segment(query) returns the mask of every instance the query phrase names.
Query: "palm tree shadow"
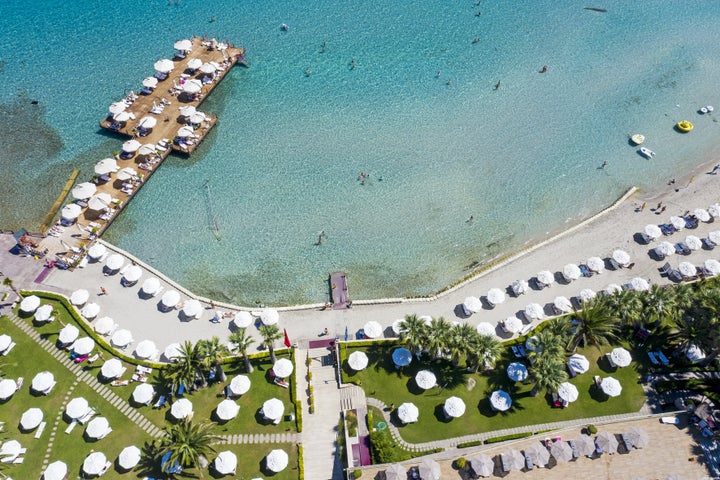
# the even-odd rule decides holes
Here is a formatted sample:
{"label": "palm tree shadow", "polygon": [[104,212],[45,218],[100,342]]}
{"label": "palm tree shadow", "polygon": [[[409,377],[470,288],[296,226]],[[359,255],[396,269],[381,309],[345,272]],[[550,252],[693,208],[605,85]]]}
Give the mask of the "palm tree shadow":
{"label": "palm tree shadow", "polygon": [[163,453],[158,442],[154,441],[146,441],[141,450],[142,454],[138,465],[134,469],[138,477],[162,478],[162,472],[160,467],[161,459]]}

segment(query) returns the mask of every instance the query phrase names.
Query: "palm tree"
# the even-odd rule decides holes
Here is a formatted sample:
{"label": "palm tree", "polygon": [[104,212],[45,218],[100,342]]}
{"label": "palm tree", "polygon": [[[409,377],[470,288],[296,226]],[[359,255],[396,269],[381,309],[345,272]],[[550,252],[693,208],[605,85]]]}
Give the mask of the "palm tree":
{"label": "palm tree", "polygon": [[251,373],[254,371],[248,355],[249,347],[256,341],[248,335],[245,329],[240,329],[230,334],[229,340],[233,345],[232,352],[242,355],[244,360],[246,373]]}
{"label": "palm tree", "polygon": [[432,319],[429,327],[429,333],[426,345],[426,349],[437,358],[439,358],[443,356],[448,348],[450,340],[449,338],[449,334],[451,330],[451,324],[442,317],[437,318],[439,319]]}
{"label": "palm tree", "polygon": [[228,351],[226,347],[220,343],[218,336],[214,336],[209,340],[200,340],[198,343],[202,357],[203,366],[208,370],[213,369],[218,381],[225,382],[227,378],[222,367],[222,364]]}
{"label": "palm tree", "polygon": [[3,281],[3,285],[9,287],[15,294],[18,298],[23,299],[23,297],[13,284],[13,280],[8,277],[6,277]]}
{"label": "palm tree", "polygon": [[676,318],[680,311],[678,307],[677,297],[672,287],[661,286],[654,283],[649,290],[643,295],[644,305],[642,318],[648,323],[659,325],[667,320],[672,321]]}
{"label": "palm tree", "polygon": [[696,318],[686,315],[676,320],[675,325],[676,331],[670,334],[668,338],[677,342],[680,349],[684,352],[691,345],[695,345],[700,348],[703,352],[710,353],[717,349],[718,338],[716,322],[706,316]]}
{"label": "palm tree", "polygon": [[274,342],[279,339],[283,338],[283,334],[279,330],[279,328],[275,325],[264,325],[259,327],[259,331],[263,339],[263,343],[269,350],[271,361],[274,364],[276,360],[274,349]]}
{"label": "palm tree", "polygon": [[461,356],[469,354],[471,345],[475,342],[475,337],[479,335],[474,327],[466,323],[455,324],[451,329],[448,337],[449,341],[447,347],[447,353],[450,357],[451,361],[454,365],[458,364]]}
{"label": "palm tree", "polygon": [[185,341],[179,348],[180,355],[177,361],[169,364],[166,369],[166,377],[171,380],[172,384],[171,390],[174,391],[177,385],[183,384],[188,388],[193,385],[198,375],[204,379],[204,375],[202,375],[202,356],[197,344],[193,345],[190,341]]}
{"label": "palm tree", "polygon": [[[170,454],[161,467],[164,473],[170,473],[177,464],[183,467],[198,467],[201,457],[206,457],[215,451],[211,444],[220,440],[213,432],[214,425],[210,423],[193,423],[192,420],[184,419],[177,424],[166,426],[164,430],[166,435],[161,441],[160,450],[160,455]],[[202,469],[198,469],[200,477],[202,477]]]}
{"label": "palm tree", "polygon": [[499,340],[495,336],[481,335],[476,332],[470,341],[467,347],[467,361],[468,367],[474,367],[476,373],[481,366],[490,365],[494,365],[502,350],[502,346]]}
{"label": "palm tree", "polygon": [[408,349],[414,352],[422,351],[425,347],[428,337],[429,328],[425,321],[420,319],[414,314],[410,315],[406,315],[404,320],[401,325],[400,340],[407,344]]}
{"label": "palm tree", "polygon": [[547,321],[544,331],[548,331],[560,339],[559,341],[565,346],[572,336],[572,325],[568,316],[561,316]]}
{"label": "palm tree", "polygon": [[601,303],[589,308],[584,309],[575,313],[576,320],[580,323],[576,327],[576,331],[569,344],[569,349],[573,351],[581,344],[588,345],[594,345],[598,347],[608,344],[612,340],[616,340],[619,325],[617,318],[606,305]]}
{"label": "palm tree", "polygon": [[632,325],[636,324],[642,319],[643,303],[641,298],[637,291],[623,290],[622,292],[608,296],[597,297],[590,308],[599,307],[605,307],[617,317],[624,325]]}
{"label": "palm tree", "polygon": [[540,362],[553,359],[562,362],[565,356],[565,345],[563,337],[558,336],[548,329],[544,329],[529,339],[528,344],[533,346],[533,349],[528,349],[528,358],[531,363]]}
{"label": "palm tree", "polygon": [[534,362],[530,368],[531,379],[535,383],[531,393],[535,397],[543,388],[549,393],[557,391],[561,383],[567,381],[568,377],[564,363],[556,358],[548,357]]}
{"label": "palm tree", "polygon": [[694,286],[691,284],[681,284],[674,287],[675,299],[676,304],[677,302],[677,307],[681,310],[687,310],[691,308],[695,302],[696,297],[695,292]]}

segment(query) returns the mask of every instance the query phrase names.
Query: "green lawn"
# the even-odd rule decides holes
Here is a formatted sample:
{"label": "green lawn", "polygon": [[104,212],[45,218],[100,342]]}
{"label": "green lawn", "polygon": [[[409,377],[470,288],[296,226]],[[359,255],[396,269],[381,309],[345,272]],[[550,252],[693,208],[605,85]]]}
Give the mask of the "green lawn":
{"label": "green lawn", "polygon": [[[369,347],[350,347],[343,354],[343,373],[346,381],[360,382],[367,395],[381,400],[387,405],[413,402],[419,409],[419,422],[399,427],[404,439],[412,444],[520,426],[638,411],[646,398],[638,379],[644,364],[633,363],[624,369],[611,369],[602,355],[612,349],[606,346],[602,353],[595,348],[587,348],[577,351],[587,357],[591,365],[589,371],[570,380],[579,390],[580,398],[565,409],[551,407],[550,395],[531,396],[532,384],[512,383],[507,377],[506,368],[509,363],[516,360],[508,348],[494,370],[477,374],[467,372],[463,367],[453,367],[449,362],[441,360],[431,361],[421,364],[415,358],[411,365],[401,370],[395,369],[390,355],[396,345],[383,344]],[[612,376],[621,382],[623,389],[621,396],[609,399],[592,386],[594,375]],[[500,388],[510,393],[513,400],[511,409],[503,413],[494,412],[490,407],[488,399],[490,392]],[[461,418],[447,421],[442,410],[444,400],[451,396],[458,396],[465,401],[467,409]],[[370,360],[369,367],[361,372],[350,372],[345,358],[356,349],[364,349]],[[437,375],[439,386],[423,392],[416,385],[414,379],[416,372],[423,369],[430,369]],[[641,352],[630,352],[643,363],[644,357]]]}

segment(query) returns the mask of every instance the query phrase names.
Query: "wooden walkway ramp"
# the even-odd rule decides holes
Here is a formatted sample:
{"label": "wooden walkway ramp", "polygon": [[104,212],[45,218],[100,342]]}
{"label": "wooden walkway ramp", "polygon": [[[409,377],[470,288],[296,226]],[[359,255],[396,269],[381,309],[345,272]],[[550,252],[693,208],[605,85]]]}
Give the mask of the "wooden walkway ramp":
{"label": "wooden walkway ramp", "polygon": [[332,308],[335,310],[341,310],[348,309],[350,306],[347,283],[347,274],[344,272],[335,272],[330,275],[330,282],[332,302]]}

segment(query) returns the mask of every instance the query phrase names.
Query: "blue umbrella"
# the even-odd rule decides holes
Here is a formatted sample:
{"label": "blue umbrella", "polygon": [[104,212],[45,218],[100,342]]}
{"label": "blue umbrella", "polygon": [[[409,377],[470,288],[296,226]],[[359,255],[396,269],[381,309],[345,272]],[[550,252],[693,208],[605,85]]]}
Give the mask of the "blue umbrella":
{"label": "blue umbrella", "polygon": [[401,367],[406,366],[410,364],[412,360],[412,353],[408,349],[401,347],[394,349],[392,354],[392,358],[394,363],[397,367]]}

